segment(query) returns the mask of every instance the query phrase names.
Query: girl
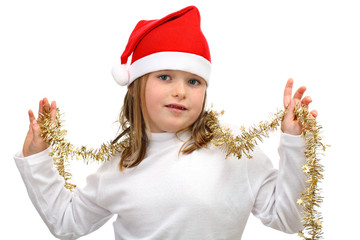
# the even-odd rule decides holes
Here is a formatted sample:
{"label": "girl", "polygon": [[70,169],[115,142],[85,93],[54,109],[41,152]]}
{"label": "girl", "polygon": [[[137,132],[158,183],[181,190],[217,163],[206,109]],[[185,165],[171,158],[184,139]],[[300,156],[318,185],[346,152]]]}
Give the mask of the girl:
{"label": "girl", "polygon": [[[126,138],[127,143],[112,160],[104,163],[97,172],[88,177],[86,187],[72,192],[66,190],[53,167],[49,147],[40,136],[40,128],[32,111],[29,111],[30,125],[22,151],[15,156],[16,163],[22,176],[32,202],[54,236],[63,239],[75,239],[96,230],[116,213],[118,217],[114,223],[115,239],[241,239],[250,211],[266,225],[285,232],[293,233],[302,229],[300,207],[295,204],[305,186],[305,180],[301,168],[304,161],[304,140],[300,137],[301,127],[292,114],[296,104],[301,103],[307,107],[311,101],[310,97],[303,97],[305,87],[299,88],[292,98],[293,81],[289,79],[284,90],[284,104],[288,109],[281,126],[282,131],[279,150],[280,156],[280,169],[275,171],[270,161],[258,148],[254,150],[252,159],[237,159],[231,156],[226,159],[226,153],[210,143],[209,129],[206,123],[207,114],[205,110],[206,92],[209,80],[211,58],[207,42],[200,29],[200,16],[197,8],[190,6],[158,20],[140,21],[131,34],[121,60],[122,65],[113,68],[113,75],[117,82],[128,87],[120,117],[123,132],[113,142]],[[49,112],[54,122],[56,114],[56,102],[49,103],[45,97],[39,104],[39,113]],[[123,67],[132,54],[129,70]],[[316,117],[316,110],[311,114]]]}

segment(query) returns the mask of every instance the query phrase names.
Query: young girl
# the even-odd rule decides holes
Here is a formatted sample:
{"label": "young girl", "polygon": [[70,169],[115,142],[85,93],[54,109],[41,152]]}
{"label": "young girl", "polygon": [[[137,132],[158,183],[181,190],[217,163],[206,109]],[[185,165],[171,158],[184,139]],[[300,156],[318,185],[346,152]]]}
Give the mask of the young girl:
{"label": "young girl", "polygon": [[[137,24],[121,57],[122,65],[113,69],[113,76],[120,84],[129,86],[120,116],[122,132],[113,142],[126,138],[128,142],[111,161],[105,162],[97,172],[88,177],[86,187],[69,193],[53,167],[49,146],[40,136],[40,128],[33,112],[29,110],[30,126],[22,151],[15,156],[15,160],[34,205],[54,236],[63,239],[75,239],[94,231],[100,227],[116,213],[118,217],[114,223],[115,239],[240,239],[251,212],[267,226],[286,232],[295,233],[302,229],[301,218],[301,207],[295,203],[305,186],[305,178],[302,171],[304,160],[304,141],[300,136],[301,128],[293,113],[296,104],[301,103],[307,107],[311,101],[310,97],[303,97],[305,87],[299,88],[292,98],[293,80],[288,80],[284,93],[284,106],[288,108],[281,127],[282,131],[279,150],[280,156],[280,170],[274,169],[269,159],[257,147],[252,153],[253,159],[229,157],[219,148],[210,143],[211,138],[207,134],[210,130],[206,124],[207,113],[205,109],[206,91],[208,86],[211,62],[208,44],[200,29],[200,16],[196,7],[190,6],[158,20],[141,21]],[[49,103],[45,97],[39,104],[39,113],[49,112],[54,122],[56,114],[56,102]],[[132,55],[129,70],[123,67]],[[311,114],[316,117],[316,110]]]}

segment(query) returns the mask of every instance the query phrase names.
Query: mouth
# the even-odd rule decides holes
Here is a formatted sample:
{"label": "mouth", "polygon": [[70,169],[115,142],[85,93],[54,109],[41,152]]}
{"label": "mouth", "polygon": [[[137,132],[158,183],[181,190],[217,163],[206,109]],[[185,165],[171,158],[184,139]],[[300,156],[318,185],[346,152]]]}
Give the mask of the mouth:
{"label": "mouth", "polygon": [[184,106],[179,104],[167,104],[169,105],[165,105],[165,107],[169,108],[169,109],[177,112],[181,112],[186,110],[188,109]]}

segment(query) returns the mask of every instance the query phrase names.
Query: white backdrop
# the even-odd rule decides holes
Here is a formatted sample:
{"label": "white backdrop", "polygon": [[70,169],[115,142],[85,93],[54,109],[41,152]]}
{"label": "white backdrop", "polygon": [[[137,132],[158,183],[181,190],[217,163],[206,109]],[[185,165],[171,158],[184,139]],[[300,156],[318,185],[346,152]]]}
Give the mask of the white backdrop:
{"label": "white backdrop", "polygon": [[[1,199],[1,233],[9,239],[35,238],[39,240],[53,239],[28,197],[23,183],[12,158],[21,148],[28,126],[27,109],[37,110],[38,101],[45,96],[52,100],[56,100],[61,110],[65,113],[66,127],[69,131],[68,138],[76,145],[85,144],[95,147],[115,136],[117,127],[114,123],[120,110],[125,91],[112,80],[110,69],[119,59],[130,33],[138,20],[159,18],[188,5],[197,5],[202,15],[202,26],[211,48],[213,61],[213,74],[208,92],[210,101],[217,110],[226,109],[224,120],[233,124],[249,126],[267,118],[270,113],[282,108],[282,95],[286,80],[290,77],[294,78],[296,87],[303,85],[308,87],[307,94],[313,98],[312,108],[318,109],[318,120],[324,128],[324,142],[333,145],[326,152],[322,162],[325,166],[325,179],[322,185],[324,198],[323,209],[325,239],[353,239],[357,234],[358,223],[355,219],[360,213],[356,193],[359,181],[359,158],[356,152],[359,134],[358,85],[360,78],[360,38],[359,34],[360,6],[354,1],[307,1],[280,0],[268,1],[242,1],[176,0],[86,1],[13,0],[0,2],[0,36],[1,122]],[[295,235],[289,235],[264,227],[259,220],[251,217],[242,239],[300,239]],[[73,162],[74,180],[83,185],[87,174],[96,169],[96,165],[87,166]],[[103,228],[82,239],[114,239],[111,220]],[[277,164],[276,152],[278,137],[275,133],[265,144],[264,148]]]}

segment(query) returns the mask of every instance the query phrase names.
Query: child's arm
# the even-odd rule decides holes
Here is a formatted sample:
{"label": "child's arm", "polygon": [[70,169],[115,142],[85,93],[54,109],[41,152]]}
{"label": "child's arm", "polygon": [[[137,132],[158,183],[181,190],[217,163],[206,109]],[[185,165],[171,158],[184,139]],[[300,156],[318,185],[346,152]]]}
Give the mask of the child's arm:
{"label": "child's arm", "polygon": [[296,233],[302,229],[302,207],[296,203],[300,197],[300,193],[304,191],[306,178],[301,167],[305,164],[304,149],[305,151],[305,142],[302,137],[283,133],[281,134],[279,149],[279,154],[280,158],[278,170],[274,168],[269,158],[257,147],[252,160],[251,158],[248,162],[248,172],[249,180],[254,198],[254,203],[252,213],[258,218],[267,226],[289,233]]}
{"label": "child's arm", "polygon": [[[30,125],[23,148],[23,153],[19,152],[14,158],[24,182],[28,193],[31,200],[40,215],[54,236],[63,239],[74,239],[87,234],[97,229],[112,217],[112,213],[98,204],[101,173],[92,174],[88,179],[92,183],[87,186],[86,190],[78,190],[71,192],[64,188],[64,181],[59,175],[53,166],[53,161],[49,154],[50,149],[48,144],[44,142],[40,135],[40,129],[32,111],[29,111]],[[50,105],[47,99],[42,99],[39,105],[39,117],[43,111],[51,111],[51,119],[54,120],[56,115],[56,103],[54,102]]]}
{"label": "child's arm", "polygon": [[[302,168],[305,163],[305,158],[304,154],[305,148],[305,141],[300,135],[303,128],[295,118],[294,110],[297,104],[302,104],[307,108],[312,101],[309,96],[303,97],[306,87],[300,87],[292,97],[293,80],[288,79],[284,92],[284,105],[287,110],[281,126],[282,131],[279,149],[280,160],[279,165],[279,170],[273,169],[270,160],[260,151],[256,152],[253,159],[249,160],[249,177],[254,195],[255,200],[252,212],[266,225],[285,232],[295,233],[302,229],[302,207],[297,205],[297,201],[300,197],[300,193],[304,191],[306,179]],[[311,113],[313,117],[317,117],[317,111],[313,110]]]}

